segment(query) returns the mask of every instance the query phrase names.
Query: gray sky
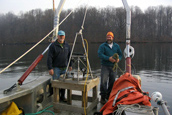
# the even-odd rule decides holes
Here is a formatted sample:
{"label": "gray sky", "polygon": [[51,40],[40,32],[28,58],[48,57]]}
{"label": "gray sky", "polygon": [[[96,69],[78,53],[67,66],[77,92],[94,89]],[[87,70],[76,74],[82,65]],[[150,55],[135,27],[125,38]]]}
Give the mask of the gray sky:
{"label": "gray sky", "polygon": [[[52,0],[0,0],[0,13],[6,13],[10,11],[16,14],[18,14],[22,11],[24,13],[30,10],[34,9],[38,9],[38,8],[43,10],[47,9],[51,9],[53,6]],[[73,8],[75,8],[75,6],[85,5],[94,6],[100,8],[108,6],[120,7],[123,6],[122,1],[123,0],[66,0],[66,2],[64,6],[64,9]],[[130,7],[131,6],[137,6],[141,8],[144,11],[147,7],[152,6],[159,6],[157,5],[170,6],[168,5],[172,6],[172,0],[127,0]],[[60,0],[54,0],[55,2],[55,6],[57,7]]]}

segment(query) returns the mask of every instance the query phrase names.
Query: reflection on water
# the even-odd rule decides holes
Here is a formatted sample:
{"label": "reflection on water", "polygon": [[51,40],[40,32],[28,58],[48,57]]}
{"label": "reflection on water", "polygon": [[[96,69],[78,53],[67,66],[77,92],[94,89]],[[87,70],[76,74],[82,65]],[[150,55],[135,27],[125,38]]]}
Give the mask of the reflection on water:
{"label": "reflection on water", "polygon": [[172,83],[172,72],[160,71],[152,71],[149,70],[145,71],[141,71],[138,73],[142,75],[142,77],[152,78],[150,79],[156,79],[156,81],[162,83],[160,82],[164,83],[162,82],[167,83]]}
{"label": "reflection on water", "polygon": [[[146,43],[142,44],[132,44],[132,45],[135,49],[135,55],[133,59],[132,60],[132,64],[135,66],[136,70],[136,74],[140,75],[142,80],[142,88],[144,91],[148,91],[150,94],[155,91],[158,91],[162,93],[163,97],[163,99],[167,101],[169,106],[171,107],[170,110],[169,108],[171,114],[172,112],[172,93],[171,94],[172,88],[172,44],[170,43]],[[0,74],[0,90],[2,90],[11,86],[19,79],[29,66],[36,58],[38,55],[42,53],[47,46],[48,45],[40,45],[35,49],[28,54],[4,72],[4,73]],[[30,45],[10,45],[12,46],[6,45],[8,46],[0,46],[0,70],[1,70],[9,64],[20,56],[32,46]],[[100,77],[100,61],[97,55],[97,51],[100,44],[94,44],[96,43],[92,44],[89,44],[89,52],[88,50],[90,64],[94,74],[95,74]],[[30,82],[38,77],[42,76],[43,75],[48,75],[48,71],[46,65],[46,60],[47,54],[45,54],[44,57],[29,76],[23,84]],[[125,59],[123,58],[119,64],[120,68],[125,71]],[[122,50],[123,51],[125,47],[125,44],[121,43],[122,44],[119,44]],[[74,52],[81,52],[81,48],[76,48]],[[153,102],[151,103],[155,106],[158,106]],[[162,109],[159,115],[163,114]],[[122,74],[119,71],[118,74]]]}

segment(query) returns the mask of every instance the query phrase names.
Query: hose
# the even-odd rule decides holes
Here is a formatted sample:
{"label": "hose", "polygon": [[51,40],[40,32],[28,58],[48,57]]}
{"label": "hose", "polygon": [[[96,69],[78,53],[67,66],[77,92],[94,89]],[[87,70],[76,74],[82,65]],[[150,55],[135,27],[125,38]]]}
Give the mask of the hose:
{"label": "hose", "polygon": [[42,110],[35,113],[29,113],[24,115],[36,115],[40,114],[44,112],[52,113],[52,115],[55,115],[53,111],[47,110],[48,109],[54,106],[52,105],[50,105],[50,106]]}

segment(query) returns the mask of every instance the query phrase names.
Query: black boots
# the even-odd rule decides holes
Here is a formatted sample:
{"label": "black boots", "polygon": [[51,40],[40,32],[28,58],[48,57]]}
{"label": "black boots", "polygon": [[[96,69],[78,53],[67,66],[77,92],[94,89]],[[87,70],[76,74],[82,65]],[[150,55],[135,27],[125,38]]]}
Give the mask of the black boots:
{"label": "black boots", "polygon": [[100,103],[104,105],[106,103],[106,99],[102,97],[101,98]]}

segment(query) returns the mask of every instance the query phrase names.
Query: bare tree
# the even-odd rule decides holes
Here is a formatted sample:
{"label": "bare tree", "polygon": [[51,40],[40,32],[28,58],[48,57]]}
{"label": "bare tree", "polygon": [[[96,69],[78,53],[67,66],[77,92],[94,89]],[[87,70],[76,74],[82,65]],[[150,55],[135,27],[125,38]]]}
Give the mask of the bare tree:
{"label": "bare tree", "polygon": [[[6,43],[10,44],[21,43],[33,43],[37,42],[49,32],[53,29],[53,21],[54,13],[51,9],[43,11],[39,9],[35,9],[25,13],[21,13],[17,16],[10,12],[6,14],[0,14],[0,43]],[[136,6],[131,8],[131,14],[132,18],[131,27],[131,37],[134,41],[139,42],[172,42],[172,6],[164,7],[165,6],[149,7],[144,12],[138,7]],[[87,11],[87,16],[85,21],[83,33],[84,37],[90,42],[105,42],[105,36],[108,31],[112,31],[115,35],[117,41],[125,42],[126,30],[125,32],[126,20],[126,13],[123,7],[119,7],[121,8],[116,8],[108,6],[109,7],[98,9],[94,7],[89,7]],[[70,17],[58,28],[66,31],[66,35],[69,39],[67,40],[72,43],[76,32],[78,32],[81,28],[82,23],[86,9],[87,7],[83,6],[76,9]],[[60,19],[61,20],[71,11],[70,9],[62,11]],[[48,40],[45,40],[46,44]]]}

